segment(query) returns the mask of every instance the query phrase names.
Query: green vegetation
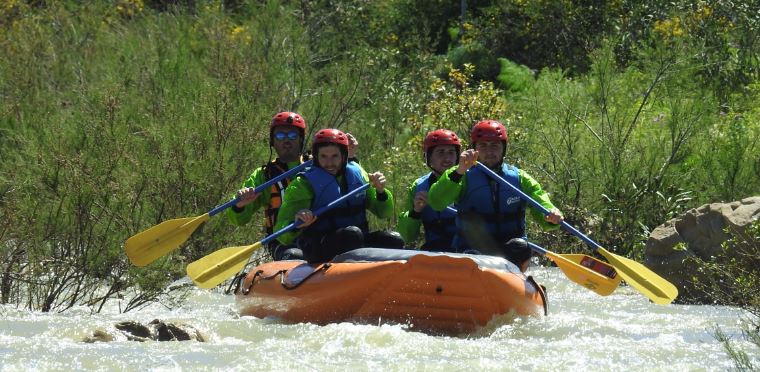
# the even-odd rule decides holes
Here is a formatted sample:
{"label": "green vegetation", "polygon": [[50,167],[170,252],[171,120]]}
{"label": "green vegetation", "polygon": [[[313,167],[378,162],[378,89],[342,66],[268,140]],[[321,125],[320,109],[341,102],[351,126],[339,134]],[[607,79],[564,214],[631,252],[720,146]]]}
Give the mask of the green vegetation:
{"label": "green vegetation", "polygon": [[[646,1],[617,1],[599,6],[568,1],[536,2],[517,0],[471,1],[463,24],[458,2],[401,0],[381,1],[160,1],[124,0],[91,2],[0,0],[0,285],[0,302],[36,310],[59,311],[84,303],[97,312],[107,298],[125,297],[125,311],[162,299],[167,284],[183,276],[186,264],[224,246],[249,244],[260,239],[260,226],[236,230],[222,216],[211,220],[179,250],[143,269],[130,266],[122,250],[126,238],[168,219],[198,215],[227,200],[253,168],[268,160],[267,123],[280,110],[296,110],[306,118],[310,131],[335,126],[358,136],[364,168],[384,171],[394,192],[400,193],[425,170],[420,144],[425,132],[446,126],[464,137],[475,120],[497,118],[507,125],[510,137],[508,158],[538,179],[573,224],[616,253],[639,258],[646,232],[683,210],[709,202],[735,200],[760,193],[760,37],[760,18],[756,2],[679,1],[663,4]],[[585,251],[581,242],[565,234],[530,231],[537,242],[556,252]]]}
{"label": "green vegetation", "polygon": [[[760,221],[756,221],[744,232],[734,233],[732,238],[723,244],[720,258],[715,258],[711,260],[703,260],[695,256],[690,257],[697,265],[698,269],[693,280],[698,290],[719,304],[736,304],[747,311],[747,316],[742,319],[743,325],[742,336],[760,351],[760,257],[757,244],[760,240]],[[716,339],[722,343],[728,355],[733,359],[736,369],[742,371],[756,371],[757,367],[753,365],[752,360],[748,354],[735,346],[732,338],[716,327],[714,332]]]}

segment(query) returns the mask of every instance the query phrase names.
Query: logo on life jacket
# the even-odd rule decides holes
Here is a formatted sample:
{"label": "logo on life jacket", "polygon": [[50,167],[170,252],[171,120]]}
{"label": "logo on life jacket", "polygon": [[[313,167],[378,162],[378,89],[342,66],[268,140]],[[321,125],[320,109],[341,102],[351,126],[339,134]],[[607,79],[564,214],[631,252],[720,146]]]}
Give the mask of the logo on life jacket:
{"label": "logo on life jacket", "polygon": [[506,204],[509,205],[516,203],[519,203],[521,200],[522,199],[518,196],[514,196],[516,197],[510,197],[506,200]]}

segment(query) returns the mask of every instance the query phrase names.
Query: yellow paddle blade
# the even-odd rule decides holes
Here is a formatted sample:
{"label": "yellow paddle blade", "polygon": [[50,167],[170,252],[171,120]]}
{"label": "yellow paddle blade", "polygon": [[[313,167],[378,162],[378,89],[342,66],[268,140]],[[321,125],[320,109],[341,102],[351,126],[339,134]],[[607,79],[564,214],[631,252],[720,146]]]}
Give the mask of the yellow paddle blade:
{"label": "yellow paddle blade", "polygon": [[206,289],[212,288],[220,284],[242,270],[251,255],[254,251],[262,246],[260,241],[252,245],[248,246],[229,247],[218,250],[188,265],[186,269],[188,275],[198,287]]}
{"label": "yellow paddle blade", "polygon": [[601,264],[604,268],[609,266],[589,256],[577,254],[560,255],[547,251],[545,255],[553,261],[570,280],[597,293],[598,295],[606,296],[612,293],[618,286],[622,278],[613,272],[607,272],[608,275],[604,275],[584,265]]}
{"label": "yellow paddle blade", "polygon": [[626,282],[657,304],[665,305],[670,303],[678,296],[678,290],[674,285],[641,264],[633,260],[620,256],[614,254],[601,247],[596,248],[615,268],[620,275]]}
{"label": "yellow paddle blade", "polygon": [[209,219],[209,214],[205,214],[197,217],[191,217],[169,220],[161,223],[135,235],[126,240],[125,245],[126,254],[131,262],[137,266],[144,266],[150,263],[177,248],[187,240],[197,228],[200,225]]}

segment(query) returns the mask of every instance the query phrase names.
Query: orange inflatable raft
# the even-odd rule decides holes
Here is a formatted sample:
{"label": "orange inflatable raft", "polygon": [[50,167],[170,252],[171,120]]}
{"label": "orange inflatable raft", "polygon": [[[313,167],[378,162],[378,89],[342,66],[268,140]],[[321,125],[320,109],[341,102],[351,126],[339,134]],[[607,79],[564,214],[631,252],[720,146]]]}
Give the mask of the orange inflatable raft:
{"label": "orange inflatable raft", "polygon": [[252,269],[243,277],[239,277],[236,284],[236,304],[241,315],[264,317],[274,316],[288,322],[307,322],[319,324],[348,321],[376,324],[381,323],[407,324],[411,329],[444,334],[458,334],[471,332],[485,325],[495,317],[509,313],[526,316],[543,316],[546,312],[546,300],[544,291],[533,279],[522,274],[517,267],[505,259],[491,256],[439,253],[405,250],[362,248],[339,255],[330,263],[310,265],[302,261],[276,261],[263,264]]}

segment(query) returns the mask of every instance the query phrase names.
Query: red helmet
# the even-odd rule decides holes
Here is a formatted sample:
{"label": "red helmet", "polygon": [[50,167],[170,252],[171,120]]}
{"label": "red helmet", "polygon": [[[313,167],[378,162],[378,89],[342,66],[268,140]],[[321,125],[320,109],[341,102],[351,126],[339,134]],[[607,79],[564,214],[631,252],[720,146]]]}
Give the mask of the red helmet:
{"label": "red helmet", "polygon": [[433,148],[440,145],[454,145],[456,148],[457,157],[456,161],[458,165],[458,158],[461,151],[461,143],[457,135],[453,131],[445,129],[439,129],[428,133],[425,138],[423,144],[423,148],[426,165],[430,165],[429,161]]}
{"label": "red helmet", "polygon": [[456,146],[458,153],[461,149],[461,145],[460,141],[458,137],[453,131],[445,129],[439,129],[429,132],[426,136],[423,145],[423,151],[427,154],[429,150],[436,146],[443,145],[452,145]]}
{"label": "red helmet", "polygon": [[483,120],[474,125],[470,133],[470,140],[473,145],[477,142],[482,141],[504,141],[505,145],[508,140],[506,129],[502,123],[494,120]]}
{"label": "red helmet", "polygon": [[336,144],[347,149],[349,145],[349,141],[347,136],[341,131],[337,129],[332,129],[328,128],[319,130],[314,136],[312,143],[314,145],[328,143]]}
{"label": "red helmet", "polygon": [[270,146],[274,146],[274,128],[280,126],[291,126],[297,128],[300,133],[302,140],[305,134],[306,124],[305,120],[298,114],[293,112],[280,112],[275,115],[272,119],[270,126]]}
{"label": "red helmet", "polygon": [[273,117],[270,125],[270,129],[279,126],[294,126],[302,130],[306,130],[306,123],[304,119],[298,114],[293,112],[280,112]]}
{"label": "red helmet", "polygon": [[315,159],[315,166],[320,167],[318,160],[318,152],[319,148],[333,144],[338,145],[338,146],[343,157],[343,167],[346,166],[348,159],[348,152],[349,140],[345,133],[337,129],[320,129],[314,136],[312,143],[312,155]]}

